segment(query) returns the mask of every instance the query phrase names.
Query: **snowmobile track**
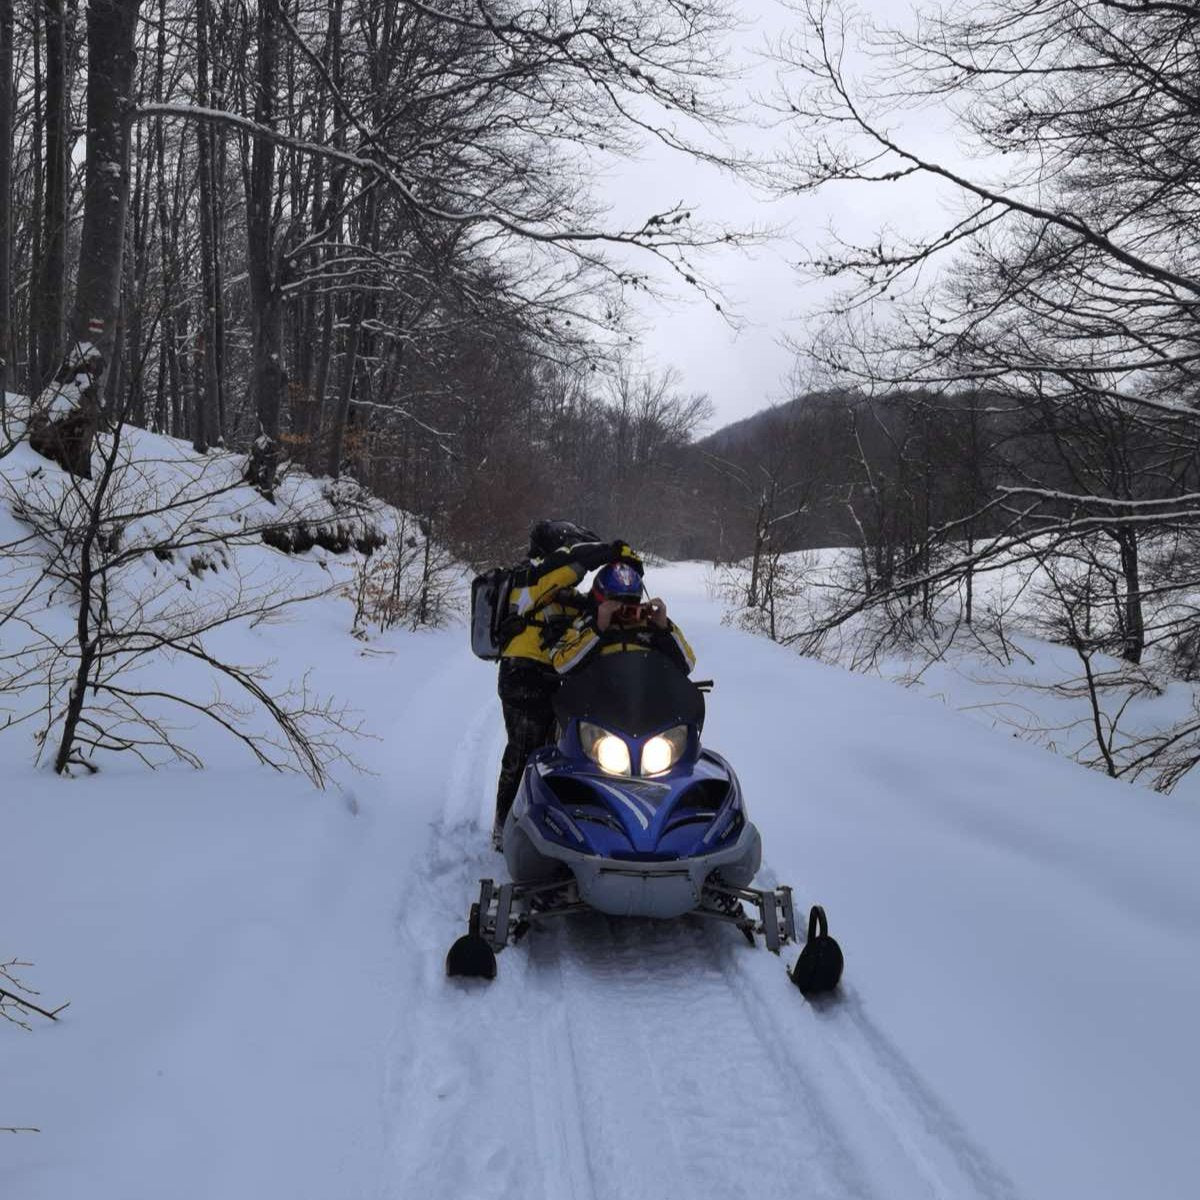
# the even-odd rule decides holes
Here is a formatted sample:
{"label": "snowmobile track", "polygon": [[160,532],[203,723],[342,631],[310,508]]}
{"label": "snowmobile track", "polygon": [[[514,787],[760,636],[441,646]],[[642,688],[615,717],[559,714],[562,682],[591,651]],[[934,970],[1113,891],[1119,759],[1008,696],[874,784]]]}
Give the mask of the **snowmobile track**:
{"label": "snowmobile track", "polygon": [[582,918],[530,945],[530,982],[543,983],[536,994],[558,1004],[570,1036],[558,1053],[570,1057],[577,1094],[571,1107],[584,1117],[590,1136],[585,1143],[587,1162],[576,1170],[577,1177],[602,1180],[604,1196],[718,1196],[735,1198],[792,1193],[824,1198],[866,1194],[829,1160],[827,1139],[795,1119],[806,1102],[746,1014],[743,999],[729,983],[720,961],[752,953],[733,931],[693,922],[672,926],[597,917]]}
{"label": "snowmobile track", "polygon": [[975,1142],[946,1105],[936,1095],[914,1067],[867,1015],[860,996],[850,987],[837,1005],[816,1005],[820,1033],[828,1033],[827,1045],[881,1116],[890,1124],[912,1162],[921,1168],[938,1195],[950,1200],[965,1195],[992,1200],[1018,1200],[1019,1193],[1003,1169]]}
{"label": "snowmobile track", "polygon": [[[503,739],[493,702],[478,708],[460,734],[440,813],[430,826],[425,870],[405,891],[400,922],[428,999],[398,1026],[385,1107],[393,1113],[396,1164],[411,1187],[433,1196],[614,1200],[647,1196],[761,1200],[762,1196],[799,1195],[816,1200],[1019,1200],[1015,1189],[875,1024],[850,983],[833,999],[809,1005],[789,983],[784,968],[796,954],[790,947],[781,959],[747,947],[733,929],[693,920],[663,923],[588,915],[546,924],[500,956],[498,980],[490,984],[449,982],[442,975],[442,950],[460,930],[479,876],[504,874],[503,861],[487,847],[494,777]],[[446,1008],[452,1008],[456,1037],[444,1039]]]}
{"label": "snowmobile track", "polygon": [[[748,971],[726,958],[731,985],[744,993],[747,1014],[767,1043],[776,1048],[790,1070],[797,1092],[819,1099],[809,1107],[815,1123],[824,1122],[832,1151],[839,1148],[847,1166],[869,1167],[872,1182],[860,1181],[861,1194],[847,1177],[847,1195],[932,1196],[944,1200],[1018,1200],[1019,1194],[1006,1174],[971,1137],[923,1079],[917,1069],[869,1018],[863,1001],[851,984],[843,983],[838,994],[794,1007],[762,971]],[[874,1126],[868,1138],[861,1135],[866,1125]],[[863,1121],[864,1111],[874,1115],[874,1121]]]}

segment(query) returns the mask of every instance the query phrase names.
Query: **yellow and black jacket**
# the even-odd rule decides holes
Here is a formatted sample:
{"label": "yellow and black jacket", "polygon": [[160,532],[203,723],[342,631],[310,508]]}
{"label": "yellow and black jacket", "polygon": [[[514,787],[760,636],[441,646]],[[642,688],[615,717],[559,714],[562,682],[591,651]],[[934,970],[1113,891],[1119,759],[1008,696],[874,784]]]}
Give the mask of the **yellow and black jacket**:
{"label": "yellow and black jacket", "polygon": [[590,610],[576,618],[550,651],[550,661],[560,675],[574,670],[596,653],[603,654],[656,651],[664,654],[678,665],[686,674],[695,667],[695,654],[678,626],[669,620],[665,631],[647,622],[630,625],[611,626],[601,633],[596,626],[594,608],[589,602]]}
{"label": "yellow and black jacket", "polygon": [[587,599],[573,590],[586,574],[612,561],[625,560],[641,566],[636,554],[629,546],[619,542],[586,542],[562,547],[542,559],[536,559],[513,572],[509,601],[509,615],[518,629],[505,645],[501,658],[526,660],[545,666],[551,665],[550,651],[558,638],[582,612],[587,603]]}

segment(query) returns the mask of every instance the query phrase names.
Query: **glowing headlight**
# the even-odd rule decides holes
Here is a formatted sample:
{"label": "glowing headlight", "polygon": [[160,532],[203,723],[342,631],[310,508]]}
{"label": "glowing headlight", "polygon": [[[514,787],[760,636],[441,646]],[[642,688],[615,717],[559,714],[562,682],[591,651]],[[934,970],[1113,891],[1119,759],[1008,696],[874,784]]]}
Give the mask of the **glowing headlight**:
{"label": "glowing headlight", "polygon": [[620,738],[614,735],[606,735],[600,739],[596,745],[596,760],[604,771],[614,774],[628,775],[630,771],[630,757],[627,744]]}
{"label": "glowing headlight", "polygon": [[683,753],[687,745],[688,730],[686,725],[679,725],[649,739],[642,748],[641,763],[641,775],[654,775],[662,773],[670,769]]}
{"label": "glowing headlight", "polygon": [[580,722],[580,740],[585,753],[607,773],[617,775],[631,775],[631,761],[628,745],[622,738],[590,723]]}

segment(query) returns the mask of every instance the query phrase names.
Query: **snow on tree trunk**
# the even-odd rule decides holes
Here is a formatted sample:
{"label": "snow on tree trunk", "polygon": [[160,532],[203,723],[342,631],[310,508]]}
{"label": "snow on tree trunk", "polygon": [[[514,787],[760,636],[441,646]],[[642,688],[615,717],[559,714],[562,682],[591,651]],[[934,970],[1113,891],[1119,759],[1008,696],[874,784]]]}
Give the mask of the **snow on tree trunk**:
{"label": "snow on tree trunk", "polygon": [[81,248],[71,332],[71,344],[52,385],[40,396],[30,427],[30,445],[79,477],[90,478],[92,451],[105,372],[113,350],[118,312],[129,180],[129,127],[127,119],[132,94],[135,59],[133,39],[140,0],[91,0],[87,15],[88,69],[87,100],[87,150]]}

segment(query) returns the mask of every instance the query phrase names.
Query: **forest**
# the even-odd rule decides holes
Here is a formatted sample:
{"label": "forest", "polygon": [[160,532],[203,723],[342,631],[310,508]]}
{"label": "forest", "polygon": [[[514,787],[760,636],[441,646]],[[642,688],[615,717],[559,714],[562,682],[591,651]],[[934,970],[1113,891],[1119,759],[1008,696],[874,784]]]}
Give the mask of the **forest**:
{"label": "forest", "polygon": [[329,1200],[373,1196],[926,1200],[1195,1200],[1200,930],[1200,0],[177,0],[0,0],[0,1190],[20,1200]]}
{"label": "forest", "polygon": [[[975,622],[974,580],[1020,560],[1063,569],[1057,636],[1138,668],[1155,658],[1188,675],[1198,659],[1197,339],[1200,276],[1193,237],[1200,166],[1197,13],[1190,5],[994,1],[973,12],[939,9],[902,28],[823,0],[790,1],[759,52],[771,63],[773,91],[748,98],[734,92],[728,40],[749,15],[719,0],[500,0],[199,0],[0,0],[0,364],[7,404],[5,452],[22,440],[85,479],[97,435],[129,425],[247,457],[246,477],[269,502],[289,470],[365,488],[413,515],[424,535],[476,568],[517,555],[532,520],[564,514],[667,556],[745,564],[749,610],[782,598],[769,582],[789,552],[840,545],[856,562],[830,603],[792,635],[800,646],[862,613],[877,613],[885,640],[946,619],[945,603]],[[714,400],[641,355],[630,300],[676,287],[718,310],[725,301],[705,266],[754,242],[756,231],[707,219],[703,199],[623,221],[605,208],[597,180],[650,145],[711,166],[777,203],[846,187],[885,194],[914,219],[810,241],[798,269],[821,286],[805,320],[783,327],[795,361],[782,404],[714,433]],[[935,111],[946,137],[921,138]]]}
{"label": "forest", "polygon": [[[597,162],[630,154],[644,135],[668,138],[682,153],[712,154],[705,135],[725,124],[718,37],[731,18],[720,3],[545,5],[523,10],[463,2],[197,3],[3,3],[0,7],[0,375],[6,391],[37,397],[86,368],[94,378],[74,415],[33,438],[81,470],[97,424],[118,420],[190,441],[199,454],[215,446],[252,453],[254,479],[267,495],[282,461],[334,479],[345,473],[411,512],[473,558],[515,551],[531,521],[552,508],[587,509],[587,520],[633,522],[644,537],[655,485],[630,480],[691,435],[708,412],[702,397],[681,394],[669,370],[640,370],[624,317],[626,295],[657,287],[651,264],[703,294],[707,288],[691,256],[739,240],[682,209],[647,213],[627,228],[608,220],[592,191]],[[627,497],[624,512],[607,512],[594,496]],[[663,114],[686,112],[687,130],[669,129]]]}

